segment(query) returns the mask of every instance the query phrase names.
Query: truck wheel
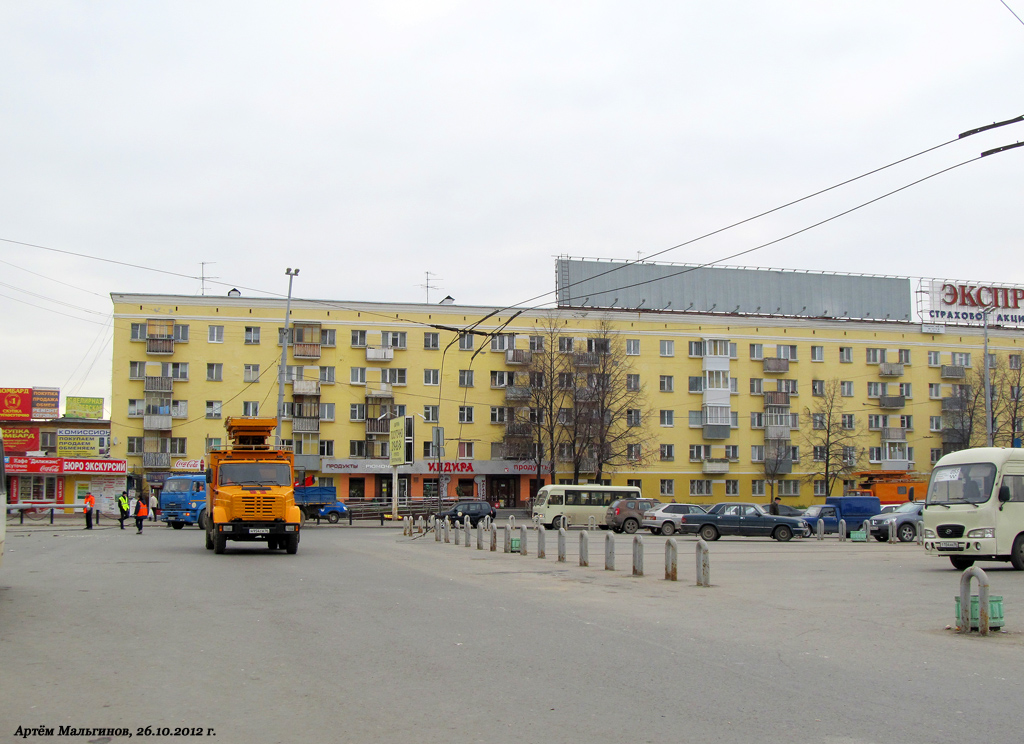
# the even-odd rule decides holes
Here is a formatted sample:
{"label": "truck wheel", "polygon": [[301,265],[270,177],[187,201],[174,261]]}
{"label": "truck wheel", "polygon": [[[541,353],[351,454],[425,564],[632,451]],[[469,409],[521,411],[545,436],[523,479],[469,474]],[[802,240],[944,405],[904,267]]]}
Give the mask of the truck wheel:
{"label": "truck wheel", "polygon": [[336,512],[330,512],[327,516],[327,521],[332,524],[338,523],[340,519],[340,515]]}
{"label": "truck wheel", "polygon": [[1019,534],[1015,539],[1012,546],[1010,558],[1011,565],[1017,570],[1024,570],[1024,534]]}
{"label": "truck wheel", "polygon": [[974,565],[976,559],[962,556],[948,556],[953,567],[958,570],[965,570]]}
{"label": "truck wheel", "polygon": [[712,525],[705,525],[700,528],[699,533],[700,537],[707,542],[710,542],[718,539],[719,535],[717,529]]}
{"label": "truck wheel", "polygon": [[[675,526],[673,522],[669,521],[665,521],[662,526],[661,531],[664,536],[670,536],[674,534],[675,530]],[[652,528],[651,531],[653,533],[656,531]]]}
{"label": "truck wheel", "polygon": [[207,550],[214,550],[214,545],[212,533],[212,529],[208,528],[205,531],[205,546]]}
{"label": "truck wheel", "polygon": [[206,511],[204,508],[199,514],[197,522],[197,526],[201,529],[206,529]]}
{"label": "truck wheel", "polygon": [[638,522],[634,519],[628,519],[623,522],[622,528],[624,532],[628,534],[632,534],[636,533],[639,526]]}
{"label": "truck wheel", "polygon": [[175,522],[171,522],[171,525],[173,529],[178,530],[182,530],[185,525],[185,523],[176,521]]}
{"label": "truck wheel", "polygon": [[215,554],[223,554],[225,550],[227,541],[226,536],[222,533],[215,533],[214,538],[214,547],[213,547]]}
{"label": "truck wheel", "polygon": [[287,554],[293,555],[297,553],[299,542],[299,535],[297,534],[286,536],[285,541],[286,541],[285,546]]}
{"label": "truck wheel", "polygon": [[787,525],[781,525],[777,527],[773,536],[777,541],[784,542],[789,541],[792,537],[792,531]]}
{"label": "truck wheel", "polygon": [[898,540],[902,542],[912,542],[916,537],[916,531],[914,523],[906,522],[898,527],[897,532]]}

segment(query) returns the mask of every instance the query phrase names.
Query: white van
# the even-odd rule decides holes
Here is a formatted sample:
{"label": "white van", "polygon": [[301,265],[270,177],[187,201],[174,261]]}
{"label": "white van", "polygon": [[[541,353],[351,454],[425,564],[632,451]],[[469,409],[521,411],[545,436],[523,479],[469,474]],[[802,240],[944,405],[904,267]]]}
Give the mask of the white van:
{"label": "white van", "polygon": [[641,489],[633,486],[607,486],[595,484],[581,484],[579,485],[548,485],[539,489],[533,506],[533,515],[536,520],[550,529],[573,525],[586,526],[592,516],[599,528],[607,528],[605,516],[608,506],[616,500],[626,498],[641,498]]}

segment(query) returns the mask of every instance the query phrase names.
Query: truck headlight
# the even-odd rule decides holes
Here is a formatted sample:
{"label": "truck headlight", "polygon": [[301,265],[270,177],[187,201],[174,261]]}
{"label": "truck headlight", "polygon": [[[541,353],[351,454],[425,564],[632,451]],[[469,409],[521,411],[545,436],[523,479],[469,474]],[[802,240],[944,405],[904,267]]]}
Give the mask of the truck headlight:
{"label": "truck headlight", "polygon": [[927,538],[934,539],[938,536],[934,530],[925,528],[924,533],[924,537]]}
{"label": "truck headlight", "polygon": [[994,538],[994,528],[989,527],[971,530],[967,534],[967,538]]}

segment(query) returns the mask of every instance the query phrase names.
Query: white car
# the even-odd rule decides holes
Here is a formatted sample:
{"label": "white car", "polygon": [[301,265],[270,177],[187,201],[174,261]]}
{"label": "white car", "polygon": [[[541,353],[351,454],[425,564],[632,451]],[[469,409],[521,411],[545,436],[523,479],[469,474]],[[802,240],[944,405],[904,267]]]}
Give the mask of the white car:
{"label": "white car", "polygon": [[701,506],[693,504],[670,503],[663,504],[644,512],[642,519],[642,528],[648,529],[654,534],[672,535],[676,532],[695,532],[695,529],[687,530],[683,519],[686,515],[698,513],[705,514],[706,510]]}

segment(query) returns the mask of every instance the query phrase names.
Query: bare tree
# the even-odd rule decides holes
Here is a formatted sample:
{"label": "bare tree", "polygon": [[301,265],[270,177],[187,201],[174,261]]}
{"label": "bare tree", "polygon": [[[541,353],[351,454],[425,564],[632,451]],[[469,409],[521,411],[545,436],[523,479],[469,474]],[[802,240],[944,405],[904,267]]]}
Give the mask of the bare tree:
{"label": "bare tree", "polygon": [[782,475],[792,472],[791,447],[789,440],[767,440],[765,446],[764,459],[762,463],[762,468],[769,487],[769,501],[774,500],[775,492],[775,485]]}
{"label": "bare tree", "polygon": [[942,430],[944,454],[976,446],[983,446],[986,441],[984,383],[982,376],[971,369],[966,369],[963,381],[953,385],[952,395],[942,400],[943,429]]}
{"label": "bare tree", "polygon": [[533,337],[530,354],[530,361],[525,371],[529,393],[529,420],[532,425],[533,460],[539,480],[545,462],[554,483],[557,471],[557,453],[564,436],[564,432],[558,420],[560,410],[565,407],[566,391],[558,386],[560,375],[566,370],[568,358],[557,350],[564,323],[558,321],[556,316],[552,315]]}
{"label": "bare tree", "polygon": [[857,468],[864,449],[860,447],[861,431],[855,424],[853,415],[846,411],[840,380],[834,379],[825,382],[823,394],[815,398],[813,408],[805,408],[805,414],[810,420],[811,427],[800,435],[811,455],[805,479],[810,482],[822,479],[825,483],[825,495],[831,495],[837,482],[843,483]]}

